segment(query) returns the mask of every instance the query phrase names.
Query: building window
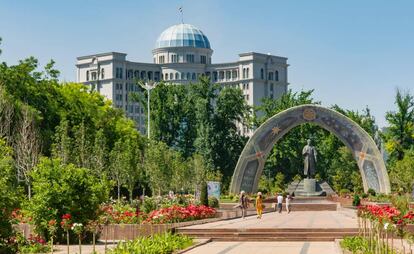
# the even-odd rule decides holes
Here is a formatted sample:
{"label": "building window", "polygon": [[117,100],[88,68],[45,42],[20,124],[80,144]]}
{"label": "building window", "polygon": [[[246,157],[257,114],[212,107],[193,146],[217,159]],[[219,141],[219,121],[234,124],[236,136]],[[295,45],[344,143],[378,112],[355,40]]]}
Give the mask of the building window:
{"label": "building window", "polygon": [[261,68],[260,75],[261,75],[261,79],[264,79],[264,72],[263,68]]}
{"label": "building window", "polygon": [[176,54],[172,54],[171,57],[171,62],[173,63],[177,63],[178,61],[178,56]]}
{"label": "building window", "polygon": [[200,56],[200,61],[202,64],[206,64],[206,56],[202,56],[204,55]]}
{"label": "building window", "polygon": [[181,79],[179,77],[179,73],[175,73],[175,79],[177,80]]}
{"label": "building window", "polygon": [[169,79],[172,80],[173,80],[173,73],[170,73],[169,75]]}
{"label": "building window", "polygon": [[135,70],[134,73],[134,77],[135,79],[139,79],[139,70]]}
{"label": "building window", "polygon": [[101,79],[104,79],[105,77],[104,68],[101,68]]}
{"label": "building window", "polygon": [[190,80],[191,78],[191,74],[189,73],[187,73],[187,78],[185,79]]}
{"label": "building window", "polygon": [[141,71],[141,78],[142,80],[146,79],[146,71]]}
{"label": "building window", "polygon": [[161,56],[159,56],[159,62],[160,64],[164,64],[165,62],[165,56],[163,55]]}
{"label": "building window", "polygon": [[235,69],[232,73],[232,77],[233,79],[237,79],[238,78],[238,74],[236,70]]}
{"label": "building window", "polygon": [[192,80],[196,80],[196,74],[194,73],[192,73]]}
{"label": "building window", "polygon": [[89,71],[86,71],[86,80],[89,81]]}
{"label": "building window", "polygon": [[268,75],[268,80],[273,80],[273,72],[269,72]]}
{"label": "building window", "polygon": [[194,55],[192,54],[187,54],[186,57],[186,62],[189,63],[194,63]]}
{"label": "building window", "polygon": [[216,71],[214,71],[213,74],[213,80],[216,81],[217,81],[217,76],[218,76]]}
{"label": "building window", "polygon": [[183,71],[181,74],[181,79],[184,80],[186,79],[185,73]]}
{"label": "building window", "polygon": [[231,78],[231,72],[230,71],[226,71],[226,80],[230,80]]}
{"label": "building window", "polygon": [[249,78],[249,68],[246,68],[246,78]]}
{"label": "building window", "polygon": [[97,73],[96,72],[92,72],[91,74],[91,78],[92,80],[96,80],[97,78]]}
{"label": "building window", "polygon": [[275,71],[275,81],[279,81],[279,72],[277,71]]}
{"label": "building window", "polygon": [[219,74],[219,78],[220,80],[224,80],[224,74],[225,76],[224,71],[220,71]]}
{"label": "building window", "polygon": [[150,71],[146,74],[148,75],[148,79],[151,80],[153,79],[153,73],[154,72]]}

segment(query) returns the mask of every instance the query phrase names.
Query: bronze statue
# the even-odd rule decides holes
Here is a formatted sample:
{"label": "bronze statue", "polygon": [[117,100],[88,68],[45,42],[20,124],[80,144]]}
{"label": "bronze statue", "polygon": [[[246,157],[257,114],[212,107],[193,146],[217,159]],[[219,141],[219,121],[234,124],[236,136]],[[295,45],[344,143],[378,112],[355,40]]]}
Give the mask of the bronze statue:
{"label": "bronze statue", "polygon": [[307,145],[303,148],[302,153],[302,154],[304,157],[304,174],[308,179],[313,178],[314,174],[315,176],[316,163],[316,159],[317,153],[315,147],[311,145],[311,141],[309,138],[307,141]]}

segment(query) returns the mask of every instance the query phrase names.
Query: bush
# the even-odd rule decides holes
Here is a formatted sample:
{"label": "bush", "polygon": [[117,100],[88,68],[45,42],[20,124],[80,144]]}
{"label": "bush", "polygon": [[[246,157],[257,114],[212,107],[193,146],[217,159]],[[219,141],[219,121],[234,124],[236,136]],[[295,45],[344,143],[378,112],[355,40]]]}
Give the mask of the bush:
{"label": "bush", "polygon": [[116,248],[108,252],[110,254],[157,254],[162,253],[167,254],[175,252],[175,251],[185,249],[193,244],[193,240],[187,236],[182,235],[178,234],[166,233],[164,234],[157,234],[150,237],[140,237],[132,241],[122,242],[118,243]]}
{"label": "bush", "polygon": [[359,206],[361,202],[359,195],[355,194],[353,200],[353,206]]}
{"label": "bush", "polygon": [[366,193],[362,193],[361,196],[361,198],[365,198],[363,199],[368,198],[369,195]]}
{"label": "bush", "polygon": [[372,196],[376,196],[376,191],[374,189],[370,188],[369,188],[367,192],[368,194]]}
{"label": "bush", "polygon": [[16,253],[16,245],[9,244],[10,240],[14,237],[15,234],[12,227],[11,219],[11,215],[14,208],[18,205],[17,198],[17,194],[15,186],[14,187],[15,181],[15,173],[12,166],[12,159],[11,155],[12,151],[10,147],[6,146],[5,142],[0,138],[0,253]]}
{"label": "bush", "polygon": [[218,208],[219,208],[219,200],[215,197],[209,197],[208,200],[209,207]]}
{"label": "bush", "polygon": [[359,236],[354,236],[356,237],[345,237],[340,243],[341,247],[350,251],[353,253],[371,253],[369,249],[368,240],[364,238]]}
{"label": "bush", "polygon": [[[98,217],[97,212],[101,203],[107,200],[109,195],[109,185],[91,174],[88,169],[80,168],[75,167],[73,164],[63,165],[60,160],[43,158],[34,170],[32,174],[32,182],[34,195],[25,206],[38,233],[46,238],[49,238],[47,227],[49,221],[53,219],[56,220],[59,226],[63,214],[70,214],[72,218],[72,222],[87,224],[89,220],[94,220]],[[62,229],[59,227],[56,236],[58,241],[63,241]],[[74,237],[71,237],[74,241]]]}
{"label": "bush", "polygon": [[339,191],[339,195],[341,196],[345,196],[349,194],[350,192],[350,190],[346,189],[342,189]]}
{"label": "bush", "polygon": [[203,183],[201,185],[200,201],[201,205],[209,206],[208,205],[208,193],[207,184],[204,180]]}

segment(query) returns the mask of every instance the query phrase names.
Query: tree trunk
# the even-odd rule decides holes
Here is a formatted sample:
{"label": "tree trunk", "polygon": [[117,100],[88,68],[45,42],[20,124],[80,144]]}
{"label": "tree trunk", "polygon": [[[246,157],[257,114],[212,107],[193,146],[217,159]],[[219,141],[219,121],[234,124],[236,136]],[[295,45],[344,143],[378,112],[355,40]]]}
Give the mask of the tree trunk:
{"label": "tree trunk", "polygon": [[118,195],[117,193],[118,199],[118,203],[120,200],[120,190],[121,188],[119,180],[117,186],[118,192],[117,190]]}
{"label": "tree trunk", "polygon": [[32,195],[31,194],[31,185],[29,181],[28,186],[28,199],[30,200]]}
{"label": "tree trunk", "polygon": [[129,189],[130,202],[132,205],[133,198],[133,187]]}

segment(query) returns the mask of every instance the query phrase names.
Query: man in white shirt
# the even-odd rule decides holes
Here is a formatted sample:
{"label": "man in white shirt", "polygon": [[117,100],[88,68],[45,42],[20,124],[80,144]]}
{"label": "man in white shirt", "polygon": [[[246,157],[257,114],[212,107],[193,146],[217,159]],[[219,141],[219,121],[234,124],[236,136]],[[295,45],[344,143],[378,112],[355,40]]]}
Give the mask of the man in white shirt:
{"label": "man in white shirt", "polygon": [[277,197],[277,208],[279,213],[283,212],[282,211],[283,197],[281,193],[279,193]]}

